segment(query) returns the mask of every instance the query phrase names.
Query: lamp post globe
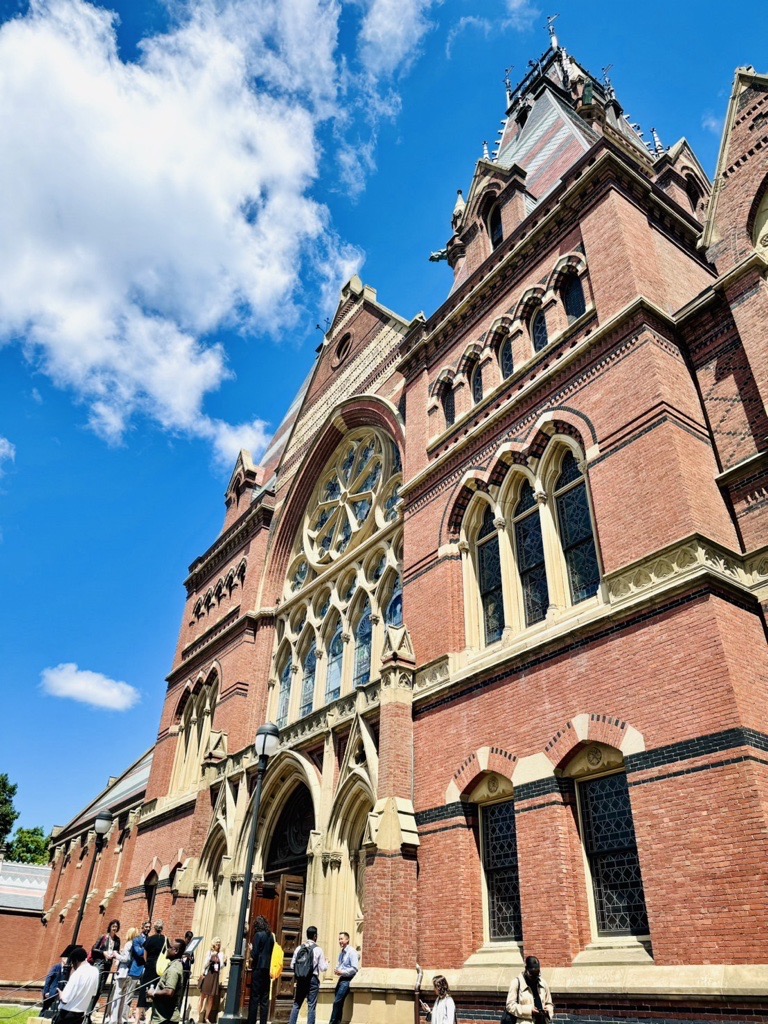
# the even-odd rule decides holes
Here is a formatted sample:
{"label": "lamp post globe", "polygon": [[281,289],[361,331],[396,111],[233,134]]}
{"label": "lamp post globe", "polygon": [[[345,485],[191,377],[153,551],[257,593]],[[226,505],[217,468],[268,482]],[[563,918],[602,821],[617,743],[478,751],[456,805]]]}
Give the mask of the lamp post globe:
{"label": "lamp post globe", "polygon": [[258,759],[250,834],[247,848],[241,900],[234,946],[234,952],[230,960],[230,971],[227,987],[225,1011],[220,1020],[220,1024],[239,1024],[243,1019],[240,1011],[243,968],[247,949],[246,924],[252,876],[253,859],[258,835],[258,822],[263,778],[270,758],[277,752],[280,740],[279,728],[273,723],[267,722],[257,730],[254,747]]}
{"label": "lamp post globe", "polygon": [[110,830],[113,820],[113,815],[108,809],[103,809],[97,815],[94,824],[94,829],[97,836],[102,839]]}

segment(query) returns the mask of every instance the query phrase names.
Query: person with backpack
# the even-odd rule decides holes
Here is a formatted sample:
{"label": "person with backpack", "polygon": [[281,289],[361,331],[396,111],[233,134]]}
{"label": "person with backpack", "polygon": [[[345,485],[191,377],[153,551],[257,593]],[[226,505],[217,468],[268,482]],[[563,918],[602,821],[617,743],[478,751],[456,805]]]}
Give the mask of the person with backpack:
{"label": "person with backpack", "polygon": [[266,1024],[268,1015],[271,984],[271,966],[275,940],[266,918],[260,915],[255,919],[253,940],[251,954],[252,975],[248,1017],[248,1024],[256,1024],[257,1016],[259,1017],[259,1024]]}
{"label": "person with backpack", "polygon": [[295,979],[294,1000],[288,1024],[296,1024],[301,1007],[306,998],[308,1004],[307,1024],[315,1024],[316,1010],[320,985],[320,974],[328,970],[328,963],[321,948],[317,944],[317,927],[311,926],[306,929],[306,941],[294,950],[291,965]]}

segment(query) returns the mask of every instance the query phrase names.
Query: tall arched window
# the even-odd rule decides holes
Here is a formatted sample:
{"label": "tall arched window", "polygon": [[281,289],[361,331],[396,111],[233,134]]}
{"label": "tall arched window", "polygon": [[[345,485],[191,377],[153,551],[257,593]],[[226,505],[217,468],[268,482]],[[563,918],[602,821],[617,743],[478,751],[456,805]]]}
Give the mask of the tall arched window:
{"label": "tall arched window", "polygon": [[600,573],[593,534],[586,483],[575,456],[569,451],[564,458],[561,470],[555,485],[555,498],[560,538],[566,565],[572,603],[576,604],[593,596],[599,587]]}
{"label": "tall arched window", "polygon": [[326,693],[325,698],[327,704],[339,698],[341,691],[344,646],[342,625],[340,621],[336,627],[328,647],[328,656],[326,682]]}
{"label": "tall arched window", "polygon": [[482,372],[479,363],[476,363],[471,374],[471,386],[473,403],[477,404],[482,401],[483,395],[483,385]]}
{"label": "tall arched window", "polygon": [[561,287],[561,297],[569,325],[578,319],[586,312],[586,303],[583,288],[579,277],[574,273],[568,273]]}
{"label": "tall arched window", "polygon": [[402,586],[400,577],[398,577],[394,587],[392,595],[388,603],[385,615],[385,621],[388,626],[399,627],[403,625],[403,609]]}
{"label": "tall arched window", "polygon": [[498,534],[494,520],[494,515],[491,506],[487,506],[477,538],[477,557],[479,589],[483,616],[484,638],[486,646],[500,640],[504,627],[504,618],[501,569]]}
{"label": "tall arched window", "polygon": [[446,427],[453,425],[455,418],[455,401],[454,392],[450,384],[446,383],[442,387],[441,401]]}
{"label": "tall arched window", "polygon": [[312,712],[314,703],[314,696],[317,661],[316,645],[313,642],[304,660],[301,696],[301,703],[299,713],[300,717],[304,717]]}
{"label": "tall arched window", "polygon": [[530,332],[533,343],[534,351],[538,352],[543,350],[548,343],[548,335],[546,319],[543,310],[539,308],[533,315],[530,324]]}
{"label": "tall arched window", "polygon": [[279,685],[278,702],[276,721],[278,728],[282,728],[287,724],[289,708],[292,670],[292,661],[289,657],[286,662],[280,675]]}
{"label": "tall arched window", "polygon": [[492,249],[496,249],[500,245],[503,240],[503,228],[500,205],[497,202],[491,209],[488,219],[488,228]]}
{"label": "tall arched window", "polygon": [[511,338],[508,335],[502,342],[499,351],[499,362],[502,376],[505,380],[512,375],[514,371],[513,351]]}
{"label": "tall arched window", "polygon": [[516,556],[522,591],[526,627],[541,621],[546,617],[549,599],[540,516],[535,495],[530,483],[526,481],[523,487],[514,512],[514,524]]}
{"label": "tall arched window", "polygon": [[353,683],[356,688],[364,686],[370,681],[372,642],[372,627],[370,605],[367,603],[358,624],[355,634],[355,655]]}

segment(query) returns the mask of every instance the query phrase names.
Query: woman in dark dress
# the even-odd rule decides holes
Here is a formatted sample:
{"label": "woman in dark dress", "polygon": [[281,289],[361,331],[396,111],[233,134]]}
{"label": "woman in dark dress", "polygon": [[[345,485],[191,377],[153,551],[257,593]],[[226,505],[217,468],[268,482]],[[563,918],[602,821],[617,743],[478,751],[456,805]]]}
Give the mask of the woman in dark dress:
{"label": "woman in dark dress", "polygon": [[164,923],[159,921],[154,924],[154,933],[146,941],[144,946],[145,960],[145,967],[141,982],[142,987],[139,996],[137,1004],[140,1010],[145,1010],[150,1004],[147,998],[147,990],[153,986],[158,978],[157,967],[157,961],[166,944],[166,940],[163,934]]}

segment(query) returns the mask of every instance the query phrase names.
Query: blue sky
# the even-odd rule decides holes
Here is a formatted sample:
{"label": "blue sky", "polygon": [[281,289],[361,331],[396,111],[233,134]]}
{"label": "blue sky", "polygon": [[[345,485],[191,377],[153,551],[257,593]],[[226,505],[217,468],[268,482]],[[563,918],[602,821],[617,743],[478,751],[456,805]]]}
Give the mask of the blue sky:
{"label": "blue sky", "polygon": [[238,447],[252,447],[257,459],[309,368],[341,283],[356,269],[385,304],[407,317],[434,310],[448,294],[450,271],[426,258],[447,241],[456,188],[467,189],[485,138],[492,144],[504,112],[504,69],[517,81],[548,44],[544,16],[559,12],[559,42],[594,74],[608,63],[619,100],[648,136],[653,125],[668,146],[685,134],[711,176],[735,66],[760,62],[768,27],[767,5],[751,3],[726,21],[720,4],[673,5],[651,1],[638,8],[600,1],[547,8],[527,0],[355,0],[233,0],[170,2],[135,0],[97,7],[78,0],[0,1],[0,572],[6,602],[0,624],[4,709],[0,766],[17,784],[21,826],[62,824],[153,743],[179,628],[187,565],[217,537],[223,518],[223,494]]}

